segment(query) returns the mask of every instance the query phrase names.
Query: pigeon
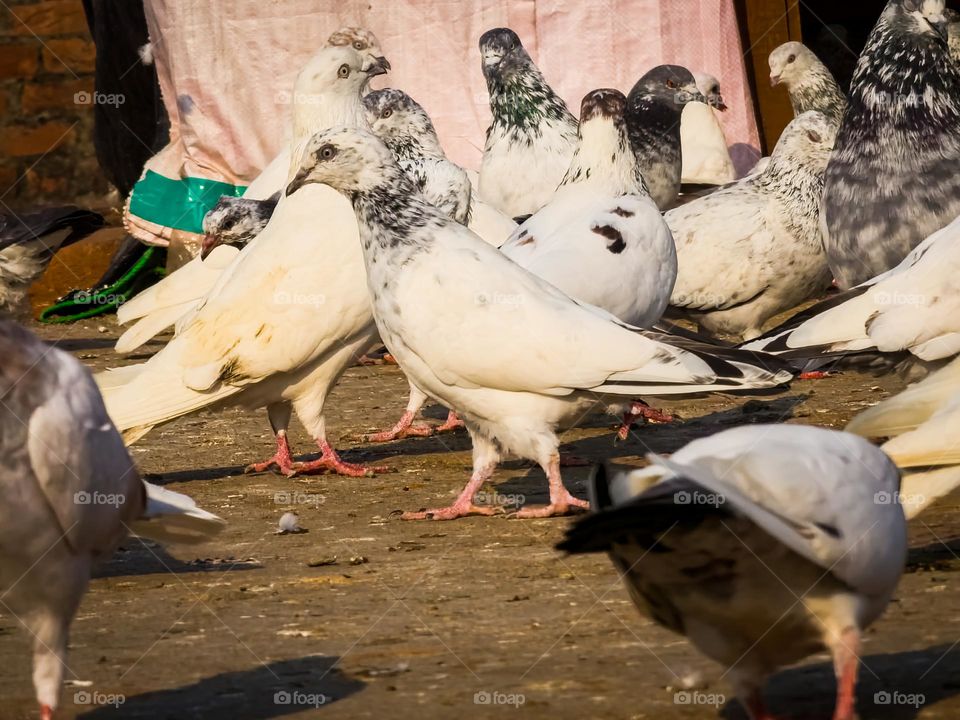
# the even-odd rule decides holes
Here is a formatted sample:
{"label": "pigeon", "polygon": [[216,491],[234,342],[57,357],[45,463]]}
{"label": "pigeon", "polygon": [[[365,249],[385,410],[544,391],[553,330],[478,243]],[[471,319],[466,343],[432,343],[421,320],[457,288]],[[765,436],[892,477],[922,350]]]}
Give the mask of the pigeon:
{"label": "pigeon", "polygon": [[68,631],[96,562],[109,558],[120,542],[130,534],[165,542],[202,542],[222,529],[223,521],[197,507],[189,497],[143,482],[106,412],[90,373],[72,356],[44,343],[11,320],[0,320],[0,491],[0,609],[17,619],[34,637],[33,678],[42,720],[51,720],[57,707],[67,664]]}
{"label": "pigeon", "polygon": [[820,428],[781,424],[744,426],[693,441],[668,458],[649,454],[651,466],[607,479],[607,472],[599,467],[593,476],[591,499],[596,511],[574,523],[558,548],[570,553],[607,552],[640,612],[662,626],[684,636],[705,655],[724,666],[737,695],[755,718],[771,718],[764,706],[762,691],[764,680],[776,670],[825,649],[833,656],[838,688],[834,720],[853,720],[856,679],[863,633],[885,610],[904,570],[907,554],[907,525],[900,506],[875,501],[878,496],[894,496],[901,481],[896,467],[882,451],[855,435]]}
{"label": "pigeon", "polygon": [[493,514],[494,508],[475,506],[473,496],[491,476],[500,458],[509,453],[536,461],[548,476],[551,504],[541,508],[521,508],[517,517],[549,517],[586,505],[567,491],[560,479],[557,428],[572,424],[613,396],[643,393],[684,393],[748,387],[773,387],[789,380],[791,374],[768,372],[739,354],[730,360],[690,352],[646,337],[642,330],[625,324],[601,309],[578,303],[509,259],[466,228],[449,219],[421,196],[377,137],[360,129],[339,127],[316,135],[306,147],[299,171],[285,191],[290,194],[309,184],[325,183],[351,199],[358,221],[373,311],[382,340],[415,385],[462,417],[473,442],[473,475],[453,506],[404,515],[405,519],[447,520],[472,514]]}
{"label": "pigeon", "polygon": [[624,117],[626,98],[619,90],[601,89],[588,93],[581,102],[579,143],[567,173],[550,202],[524,222],[500,249],[505,256],[575,299],[601,308],[632,326],[649,327],[663,316],[677,273],[677,258],[673,238],[655,203],[650,198],[629,144]]}
{"label": "pigeon", "polygon": [[703,73],[693,73],[698,89],[705,98],[705,102],[690,102],[683,109],[681,117],[682,183],[718,185],[723,185],[734,181],[737,177],[722,127],[714,111],[724,112],[727,108],[720,91],[720,84],[716,77]]}
{"label": "pigeon", "polygon": [[918,243],[960,215],[960,176],[955,172],[960,159],[960,67],[950,58],[944,35],[943,0],[890,0],[866,43],[852,81],[848,106],[826,174],[822,216],[825,248],[833,275],[840,289],[848,289],[896,266]]}
{"label": "pigeon", "polygon": [[670,303],[675,312],[694,321],[710,333],[755,339],[768,319],[791,308],[830,285],[830,275],[820,236],[819,217],[824,173],[838,129],[823,113],[810,111],[793,120],[784,131],[765,170],[665,213],[665,218],[676,242],[679,270]]}
{"label": "pigeon", "polygon": [[[960,449],[956,441],[956,428],[960,426],[960,359],[955,359],[950,364],[902,392],[864,411],[847,426],[846,431],[867,437],[888,439],[881,448],[903,472],[903,478],[898,500],[908,520],[913,519],[937,500],[960,486]],[[888,502],[892,498],[879,498]]]}
{"label": "pigeon", "polygon": [[100,214],[73,206],[61,206],[21,214],[0,213],[0,315],[18,316],[26,312],[28,288],[43,274],[57,250],[85,237],[103,226],[104,220]]}
{"label": "pigeon", "polygon": [[199,257],[204,260],[216,246],[226,245],[241,249],[260,233],[266,225],[273,213],[279,200],[280,191],[266,199],[260,200],[243,197],[222,196],[216,205],[204,216],[203,223],[204,236]]}
{"label": "pigeon", "polygon": [[771,52],[768,59],[771,86],[784,85],[787,89],[795,118],[808,111],[817,111],[827,115],[837,126],[841,123],[848,101],[830,71],[817,57],[814,52],[800,42],[790,41],[779,46]]}
{"label": "pigeon", "polygon": [[497,209],[514,218],[533,214],[548,202],[564,177],[577,144],[577,121],[559,96],[551,89],[514,32],[507,28],[495,28],[484,33],[479,41],[483,72],[488,88],[492,121],[487,131],[479,178],[479,194]]}
{"label": "pigeon", "polygon": [[[281,99],[290,102],[293,110],[292,136],[274,159],[248,187],[241,198],[221,200],[217,207],[233,208],[221,215],[214,208],[205,219],[207,226],[201,254],[121,307],[116,314],[121,325],[140,321],[121,336],[115,349],[123,354],[131,352],[166,328],[183,319],[213,289],[224,270],[242,249],[223,244],[223,249],[214,251],[225,239],[237,244],[251,241],[255,230],[276,207],[275,198],[285,185],[291,162],[291,147],[307,139],[315,131],[349,119],[339,117],[336,102],[333,108],[325,106],[324,75],[316,72],[315,57],[299,73],[292,92],[281,93]],[[326,47],[351,48],[360,54],[367,70],[360,93],[367,92],[370,77],[388,72],[390,66],[373,34],[362,28],[346,27],[332,33]],[[216,230],[224,223],[230,223],[231,231],[219,235]],[[239,214],[248,208],[254,216],[242,221]],[[215,252],[216,256],[211,263],[209,256]]]}
{"label": "pigeon", "polygon": [[[364,97],[367,119],[374,132],[392,150],[400,165],[430,201],[449,216],[467,226],[495,247],[501,246],[517,227],[514,221],[480,198],[468,172],[448,160],[441,146],[433,125],[425,110],[407,94],[400,90],[388,88],[371,92]],[[461,207],[464,197],[468,197],[469,205],[465,210]]]}
{"label": "pigeon", "polygon": [[[378,469],[344,462],[326,439],[324,408],[325,398],[342,373],[377,341],[357,235],[357,223],[349,203],[331,188],[313,185],[300,194],[283,196],[266,227],[226,268],[211,291],[180,325],[178,335],[137,370],[120,368],[126,382],[115,383],[108,372],[98,376],[112,420],[131,443],[155,426],[206,407],[237,404],[249,407],[266,407],[277,442],[276,453],[267,462],[251,464],[248,469],[259,472],[275,467],[285,474],[331,471],[352,476],[368,475]],[[315,109],[313,121],[323,127],[326,118],[366,125],[360,93],[371,75],[383,72],[383,63],[374,62],[349,47],[325,47],[307,64],[296,84],[311,87],[310,107]],[[286,432],[292,408],[322,451],[319,460],[294,464]]]}
{"label": "pigeon", "polygon": [[945,228],[938,231],[912,251],[896,268],[852,289],[815,304],[762,336],[744,345],[744,349],[774,353],[795,363],[798,369],[812,371],[844,359],[870,361],[881,371],[894,367],[913,378],[940,367],[960,352],[960,222],[959,218]]}
{"label": "pigeon", "polygon": [[[117,320],[122,326],[137,321],[117,340],[116,351],[124,354],[132,352],[163,330],[186,318],[216,285],[225,270],[237,257],[241,249],[205,241],[204,256],[194,259],[126,303],[117,312]],[[299,73],[290,96],[293,108],[293,134],[278,155],[250,185],[242,198],[227,203],[229,208],[240,202],[256,210],[257,217],[243,221],[232,211],[209,218],[211,223],[223,224],[233,220],[232,226],[253,229],[270,210],[267,203],[285,187],[292,155],[291,147],[307,140],[313,132],[345,120],[340,113],[341,98],[326,87],[326,74],[318,71],[318,64],[323,62],[318,54],[309,61]],[[379,47],[375,44],[360,54],[365,69],[360,92],[369,85],[370,77],[386,73],[390,63],[380,55]],[[347,28],[332,34],[329,48],[353,49],[353,44],[344,42],[344,38],[351,37],[362,44],[369,32]],[[356,101],[348,97],[351,112],[363,120],[363,111],[354,107]],[[250,233],[245,232],[246,242],[250,242]]]}
{"label": "pigeon", "polygon": [[682,166],[681,135],[681,117],[685,106],[691,102],[703,102],[704,98],[697,87],[695,79],[687,69],[674,65],[662,65],[654,68],[639,79],[628,95],[626,119],[630,142],[651,196],[662,212],[675,205],[680,190]]}

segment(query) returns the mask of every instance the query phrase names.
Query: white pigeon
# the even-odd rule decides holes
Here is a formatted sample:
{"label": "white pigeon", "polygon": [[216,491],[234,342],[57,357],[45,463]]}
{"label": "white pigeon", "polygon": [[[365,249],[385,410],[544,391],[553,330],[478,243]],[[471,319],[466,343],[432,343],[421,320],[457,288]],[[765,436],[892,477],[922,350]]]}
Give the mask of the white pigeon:
{"label": "white pigeon", "polygon": [[479,176],[479,191],[482,197],[499,210],[513,218],[525,216],[537,211],[549,201],[567,170],[577,142],[577,122],[560,97],[551,89],[514,32],[507,28],[495,28],[484,33],[479,41],[483,72],[488,88],[491,116]]}
{"label": "white pigeon", "polygon": [[762,697],[763,681],[776,670],[826,648],[832,655],[839,685],[834,720],[853,720],[856,681],[863,631],[884,613],[903,571],[907,554],[906,521],[899,505],[876,500],[897,495],[900,474],[885,454],[866,441],[848,433],[794,425],[754,425],[729,430],[692,442],[668,458],[650,454],[651,466],[617,476],[609,483],[602,468],[594,475],[592,500],[597,511],[574,524],[558,547],[572,553],[608,552],[639,610],[659,624],[685,637],[704,654],[724,666],[738,696],[755,719],[769,719]]}
{"label": "white pigeon", "polygon": [[307,146],[300,170],[287,189],[288,194],[308,184],[327,183],[351,199],[358,220],[374,314],[381,338],[414,384],[434,399],[459,412],[473,441],[473,476],[453,506],[404,515],[408,518],[452,519],[470,514],[491,514],[494,509],[474,506],[473,496],[491,476],[500,458],[509,453],[535,460],[546,473],[550,488],[550,505],[519,510],[519,517],[548,517],[586,505],[567,491],[560,478],[557,429],[571,424],[616,395],[684,393],[750,387],[773,387],[790,379],[790,373],[771,373],[750,363],[699,355],[653,340],[600,309],[578,303],[524,269],[428,203],[399,168],[387,147],[371,134],[358,129],[338,128],[316,135]]}
{"label": "white pigeon", "polygon": [[667,212],[665,217],[676,242],[679,270],[670,305],[681,315],[695,321],[712,334],[726,334],[749,338],[758,337],[766,320],[799,304],[830,284],[830,275],[818,225],[824,173],[838,129],[821,113],[809,112],[792,121],[781,137],[766,170]]}
{"label": "white pigeon", "polygon": [[790,41],[775,48],[769,55],[770,81],[772,88],[783,84],[787,89],[795,117],[809,111],[820,111],[839,126],[847,106],[847,99],[830,71],[819,59],[814,52],[800,42]]}
{"label": "white pigeon", "polygon": [[[99,376],[110,416],[132,441],[154,426],[198,410],[227,403],[267,408],[277,441],[276,454],[266,462],[252,465],[250,470],[261,471],[276,465],[284,474],[329,470],[348,475],[367,475],[372,469],[343,462],[327,441],[324,414],[325,398],[342,373],[376,341],[357,233],[357,223],[349,203],[329,187],[313,186],[298,194],[281,198],[266,228],[237,257],[167,345],[137,371],[122,368],[125,377],[134,376],[124,384],[113,383],[109,372]],[[322,49],[300,75],[315,91],[316,125],[332,122],[366,126],[360,94],[370,75],[383,69],[348,46]],[[291,412],[291,406],[321,450],[321,459],[307,463],[293,464],[286,431]]]}
{"label": "white pigeon", "polygon": [[573,298],[604,309],[626,323],[647,328],[660,319],[668,303],[677,272],[677,258],[672,234],[647,190],[628,139],[624,118],[626,98],[619,90],[601,89],[587,94],[582,101],[578,146],[566,175],[550,202],[526,220],[500,249],[504,255]]}
{"label": "white pigeon", "polygon": [[934,233],[910,253],[898,266],[865,283],[815,305],[743,347],[775,353],[794,362],[799,369],[812,370],[848,356],[863,356],[899,364],[905,357],[909,361],[904,369],[919,372],[940,366],[960,353],[960,217],[946,227]]}
{"label": "white pigeon", "polygon": [[697,87],[707,102],[690,102],[683,108],[680,127],[682,155],[681,183],[723,185],[734,181],[738,176],[728,149],[728,145],[722,126],[716,113],[725,111],[727,107],[723,100],[717,78],[705,73],[693,72]]}
{"label": "white pigeon", "polygon": [[[423,107],[401,90],[387,88],[368,93],[364,98],[368,122],[375,133],[394,153],[402,169],[410,175],[425,197],[453,219],[466,225],[491,245],[499,248],[516,229],[517,223],[481,198],[468,172],[448,159],[441,146],[432,122]],[[470,202],[466,209],[461,207],[465,197]]]}
{"label": "white pigeon", "polygon": [[861,413],[846,427],[847,431],[871,438],[890,438],[881,447],[903,472],[899,501],[908,519],[912,519],[938,499],[960,487],[960,446],[957,442],[957,429],[960,425],[960,359],[955,359],[948,365],[900,393]]}
{"label": "white pigeon", "polygon": [[[278,194],[285,186],[292,158],[298,156],[292,149],[320,130],[345,121],[338,100],[327,98],[327,74],[318,71],[318,56],[314,56],[299,73],[291,92],[278,92],[278,100],[290,103],[292,110],[292,125],[287,131],[290,137],[278,154],[247,188],[242,198],[221,198],[220,204],[204,218],[205,239],[202,254],[141,293],[118,309],[117,316],[120,325],[138,321],[117,340],[116,351],[128,354],[188,314],[216,284],[224,270],[240,252],[240,247],[223,246],[231,240],[223,235],[236,234],[237,227],[249,229],[240,236],[247,243],[266,223],[262,215],[273,212]],[[390,67],[374,34],[362,28],[344,27],[332,34],[327,43],[327,48],[351,48],[362,56],[366,72],[361,93],[366,92],[371,77],[387,72]],[[251,216],[244,222],[238,215],[245,208]],[[215,248],[222,247],[213,258],[208,258]],[[224,222],[230,226],[224,234]]]}
{"label": "white pigeon", "polygon": [[90,373],[72,356],[46,344],[13,322],[0,320],[0,468],[0,609],[17,619],[34,637],[33,678],[42,720],[51,720],[59,700],[66,668],[69,629],[96,562],[109,558],[119,543],[131,533],[164,542],[201,542],[220,531],[223,521],[197,507],[189,497],[142,482],[119,434],[111,424]]}

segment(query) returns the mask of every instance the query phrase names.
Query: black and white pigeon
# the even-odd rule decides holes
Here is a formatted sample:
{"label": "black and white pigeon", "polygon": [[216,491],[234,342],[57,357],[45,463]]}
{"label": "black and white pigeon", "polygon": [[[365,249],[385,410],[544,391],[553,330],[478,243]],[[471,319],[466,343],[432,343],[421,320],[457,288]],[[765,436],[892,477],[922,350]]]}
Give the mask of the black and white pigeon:
{"label": "black and white pigeon", "polygon": [[500,249],[505,256],[575,299],[602,308],[626,323],[647,328],[660,319],[668,303],[677,272],[677,257],[671,232],[649,194],[629,144],[624,116],[626,98],[619,90],[603,89],[588,93],[581,102],[579,143],[567,173],[550,203],[526,220]]}
{"label": "black and white pigeon", "polygon": [[205,259],[215,247],[226,245],[241,249],[256,237],[265,227],[276,208],[280,195],[279,191],[264,200],[242,197],[222,196],[216,205],[204,216],[203,223],[204,238],[201,245],[200,258]]}
{"label": "black and white pigeon", "polygon": [[100,214],[73,206],[61,206],[21,214],[7,213],[0,214],[0,315],[19,315],[26,312],[28,288],[43,274],[55,253],[61,248],[80,240],[103,226],[104,220]]}
{"label": "black and white pigeon", "polygon": [[749,343],[743,348],[777,354],[793,363],[798,370],[812,371],[842,361],[873,365],[879,371],[896,367],[912,378],[940,367],[960,353],[960,222],[959,218],[919,245],[895,268],[869,281],[814,305]]}
{"label": "black and white pigeon", "polygon": [[945,39],[944,0],[890,0],[871,34],[859,60],[850,89],[849,103],[826,174],[823,208],[824,241],[833,275],[841,289],[848,289],[894,267],[922,240],[960,215],[960,73],[960,67],[950,57]]}
{"label": "black and white pigeon", "polygon": [[681,119],[684,108],[689,102],[704,102],[704,98],[697,87],[695,78],[688,69],[676,65],[662,65],[654,68],[639,79],[628,95],[626,119],[631,145],[651,196],[662,212],[675,205],[680,190],[682,172]]}
{"label": "black and white pigeon", "polygon": [[896,467],[882,451],[855,435],[819,428],[784,424],[743,426],[692,442],[668,458],[648,454],[651,466],[609,478],[601,467],[593,476],[591,501],[597,511],[576,522],[557,548],[572,553],[607,552],[641,613],[662,626],[684,636],[706,656],[723,665],[737,695],[755,720],[770,720],[761,692],[766,678],[780,668],[827,649],[833,658],[838,688],[834,720],[854,720],[856,683],[863,632],[885,611],[904,569],[907,553],[907,529],[903,511],[895,499],[901,481]]}
{"label": "black and white pigeon", "polygon": [[824,173],[836,136],[837,128],[824,114],[810,111],[793,120],[784,131],[765,170],[667,212],[664,216],[676,242],[679,270],[670,303],[673,311],[696,322],[712,335],[729,335],[749,339],[759,336],[767,319],[794,307],[830,285],[830,274],[822,244],[819,222]]}
{"label": "black and white pigeon", "polygon": [[795,117],[809,111],[817,111],[826,115],[839,126],[847,105],[847,100],[830,71],[817,57],[815,53],[800,42],[790,41],[779,46],[770,53],[768,60],[770,71],[770,82],[772,87],[783,85],[787,90]]}
{"label": "black and white pigeon", "polygon": [[100,395],[87,369],[70,355],[46,344],[13,322],[0,319],[0,540],[0,607],[33,635],[33,679],[42,720],[51,720],[58,703],[66,669],[69,628],[96,563],[109,558],[119,543],[130,534],[165,542],[202,542],[223,529],[221,519],[198,508],[189,497],[143,482],[104,408]]}
{"label": "black and white pigeon", "polygon": [[487,83],[492,120],[487,132],[479,179],[479,194],[496,208],[513,218],[531,215],[548,202],[565,175],[577,144],[577,121],[561,98],[551,89],[514,32],[507,28],[497,28],[484,32],[479,41],[483,73]]}
{"label": "black and white pigeon", "polygon": [[374,135],[359,129],[340,128],[317,134],[305,150],[301,166],[286,192],[314,183],[329,184],[351,200],[358,221],[375,321],[381,338],[412,381],[432,398],[459,412],[473,441],[473,474],[466,488],[451,507],[406,514],[406,519],[451,519],[472,514],[493,514],[494,508],[475,506],[473,496],[492,475],[501,457],[511,453],[537,462],[546,473],[550,488],[550,505],[519,510],[519,517],[545,517],[565,513],[587,504],[568,493],[560,478],[557,429],[575,422],[607,400],[621,395],[680,393],[778,385],[790,379],[790,373],[772,373],[753,364],[748,355],[736,354],[726,359],[688,351],[654,340],[599,308],[578,303],[524,269],[428,203],[398,167],[389,150]]}

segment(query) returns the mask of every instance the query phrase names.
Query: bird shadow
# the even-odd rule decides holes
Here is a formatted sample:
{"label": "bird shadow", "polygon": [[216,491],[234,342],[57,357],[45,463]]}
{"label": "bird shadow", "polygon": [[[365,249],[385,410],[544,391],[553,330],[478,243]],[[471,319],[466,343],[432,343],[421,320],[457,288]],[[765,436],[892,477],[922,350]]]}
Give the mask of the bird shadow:
{"label": "bird shadow", "polygon": [[316,712],[364,689],[365,683],[347,675],[336,667],[339,658],[315,655],[271,662],[249,670],[221,673],[185,686],[124,697],[123,703],[113,706],[104,705],[77,716],[86,720],[145,718],[152,720],[206,720],[210,718],[230,718],[234,720],[267,720],[310,711]]}
{"label": "bird shadow", "polygon": [[104,578],[174,573],[217,572],[221,573],[260,569],[264,566],[258,561],[251,559],[217,558],[200,558],[184,562],[170,555],[162,545],[132,537],[124,541],[111,558],[97,567],[93,574],[93,578]]}
{"label": "bird shadow", "polygon": [[[913,720],[923,710],[940,701],[960,694],[960,652],[955,645],[942,644],[918,650],[862,656],[857,691],[857,706],[860,717],[872,720]],[[765,694],[770,712],[783,720],[830,720],[835,700],[835,684],[833,663],[825,662],[784,671],[776,674],[766,686]],[[719,715],[727,720],[746,720],[747,714],[740,703],[730,699]],[[811,688],[824,688],[822,692],[811,692]]]}
{"label": "bird shadow", "polygon": [[102,337],[92,337],[88,338],[66,338],[46,340],[45,342],[56,347],[61,350],[69,352],[76,352],[86,350],[91,350],[112,348],[116,342],[116,338]]}

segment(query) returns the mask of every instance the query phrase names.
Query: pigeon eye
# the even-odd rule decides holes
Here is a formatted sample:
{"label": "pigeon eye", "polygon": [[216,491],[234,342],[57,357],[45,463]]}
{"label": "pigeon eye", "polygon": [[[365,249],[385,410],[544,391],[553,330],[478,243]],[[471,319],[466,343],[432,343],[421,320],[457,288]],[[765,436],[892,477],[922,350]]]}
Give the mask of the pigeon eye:
{"label": "pigeon eye", "polygon": [[390,118],[393,113],[393,111],[391,108],[387,108],[382,112],[381,117],[384,119]]}
{"label": "pigeon eye", "polygon": [[339,67],[338,72],[338,77],[345,78],[349,77],[350,73],[350,68],[348,64],[344,64]]}
{"label": "pigeon eye", "polygon": [[822,138],[820,134],[815,131],[809,130],[807,132],[808,139],[812,142],[818,144],[822,142]]}
{"label": "pigeon eye", "polygon": [[670,79],[671,80],[667,80],[666,84],[668,88],[674,89],[678,86],[674,80]]}
{"label": "pigeon eye", "polygon": [[333,145],[327,144],[320,149],[318,153],[319,158],[323,160],[329,160],[333,158],[337,153],[337,149]]}
{"label": "pigeon eye", "polygon": [[795,62],[796,58],[796,54],[792,54],[788,56],[787,61],[788,64]]}
{"label": "pigeon eye", "polygon": [[355,40],[353,43],[353,47],[357,50],[363,50],[364,48],[364,44],[363,42],[359,40]]}

